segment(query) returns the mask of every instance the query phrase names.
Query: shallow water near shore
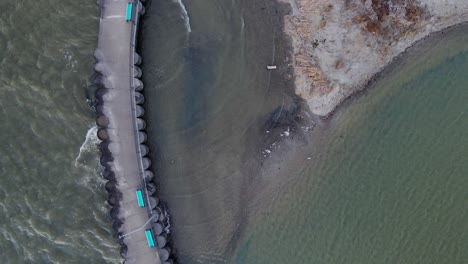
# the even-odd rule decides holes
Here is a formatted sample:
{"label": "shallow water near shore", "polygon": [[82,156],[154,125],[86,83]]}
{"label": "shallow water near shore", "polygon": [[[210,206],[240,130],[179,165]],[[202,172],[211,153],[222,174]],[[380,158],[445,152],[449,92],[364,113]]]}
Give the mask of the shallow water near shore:
{"label": "shallow water near shore", "polygon": [[[177,1],[151,1],[147,7],[141,30],[140,51],[144,59],[142,66],[144,76],[148,130],[150,136],[152,155],[156,163],[155,169],[160,185],[161,198],[168,203],[173,227],[172,233],[180,262],[204,261],[208,263],[224,262],[226,254],[234,247],[243,216],[243,211],[248,202],[248,195],[245,191],[250,168],[259,167],[258,139],[264,131],[259,130],[275,109],[282,109],[283,114],[296,107],[291,86],[276,73],[268,72],[265,66],[275,60],[284,60],[286,54],[276,51],[283,43],[275,39],[275,28],[270,25],[280,21],[270,21],[269,9],[274,7],[258,0],[256,4],[231,1],[183,1],[188,12],[190,27],[186,25],[182,9]],[[250,7],[264,16],[254,19]],[[253,161],[255,166],[244,166]]]}
{"label": "shallow water near shore", "polygon": [[364,94],[351,99],[329,120],[316,127],[310,138],[309,145],[300,148],[295,154],[295,161],[289,163],[287,171],[274,177],[288,177],[290,181],[277,189],[275,202],[266,202],[263,212],[252,219],[236,252],[228,263],[437,263],[466,263],[468,259],[468,213],[467,209],[468,167],[468,115],[468,43],[467,26],[455,28],[430,38],[419,44],[394,62]]}
{"label": "shallow water near shore", "polygon": [[[143,35],[141,51],[145,60],[143,64],[149,131],[162,198],[169,206],[172,218],[173,241],[181,263],[439,263],[450,258],[450,263],[464,263],[467,257],[463,250],[467,244],[467,216],[464,206],[467,168],[463,162],[466,152],[466,90],[467,48],[466,27],[426,41],[426,45],[412,50],[386,71],[365,95],[349,100],[330,121],[320,123],[311,133],[308,123],[302,121],[279,126],[280,135],[265,129],[276,114],[283,112],[282,103],[292,116],[306,117],[306,113],[293,111],[298,104],[288,92],[288,83],[269,82],[269,76],[262,71],[273,51],[282,49],[274,46],[271,24],[263,24],[266,35],[258,35],[256,23],[266,18],[255,20],[254,15],[270,8],[261,1],[242,2],[230,1],[184,1],[190,21],[190,33],[185,26],[177,2],[157,3],[153,1],[147,10],[142,30]],[[255,10],[246,15],[245,9]]]}

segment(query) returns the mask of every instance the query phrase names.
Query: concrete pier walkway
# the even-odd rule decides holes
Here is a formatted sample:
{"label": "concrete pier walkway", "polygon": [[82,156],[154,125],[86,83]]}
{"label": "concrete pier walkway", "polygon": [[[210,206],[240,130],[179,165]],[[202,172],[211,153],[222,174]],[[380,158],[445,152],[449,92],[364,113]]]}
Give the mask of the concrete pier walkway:
{"label": "concrete pier walkway", "polygon": [[[105,185],[110,194],[109,202],[113,207],[111,214],[114,220],[113,227],[121,238],[122,247],[121,254],[127,264],[134,263],[142,264],[157,263],[173,263],[169,258],[170,250],[162,244],[166,244],[166,235],[161,233],[164,225],[157,223],[163,214],[158,206],[158,198],[153,196],[155,187],[150,182],[153,174],[148,170],[151,164],[149,158],[145,157],[148,153],[148,148],[143,144],[146,139],[146,134],[142,131],[145,127],[144,121],[140,118],[144,112],[142,107],[138,105],[143,97],[138,91],[142,89],[142,83],[138,79],[141,75],[141,70],[134,64],[139,64],[140,58],[135,51],[139,19],[140,13],[144,11],[143,5],[137,0],[98,0],[101,14],[98,44],[95,54],[97,62],[94,69],[100,74],[97,80],[99,88],[96,94],[98,104],[97,108],[98,116],[97,123],[99,127],[98,136],[103,142],[101,146],[102,157],[101,162],[105,168],[105,173],[109,182]],[[149,247],[145,233],[146,228],[152,230],[156,247]],[[138,207],[136,192],[139,188],[143,191],[145,207]],[[132,16],[131,22],[126,20],[127,3],[133,3]]]}

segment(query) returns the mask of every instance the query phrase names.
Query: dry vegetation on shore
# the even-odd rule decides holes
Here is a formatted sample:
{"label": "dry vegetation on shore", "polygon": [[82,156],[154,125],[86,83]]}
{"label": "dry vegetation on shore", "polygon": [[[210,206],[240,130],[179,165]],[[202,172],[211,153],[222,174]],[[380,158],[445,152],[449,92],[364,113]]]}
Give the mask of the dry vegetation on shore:
{"label": "dry vegetation on shore", "polygon": [[432,33],[468,20],[468,1],[464,0],[278,0],[291,4],[291,12],[285,19],[285,32],[292,38],[293,52],[292,60],[289,64],[294,70],[295,77],[296,93],[306,100],[312,112],[320,116],[325,116],[331,113],[338,104],[354,92],[363,88],[372,77],[390,63],[392,59],[404,51],[418,40]]}

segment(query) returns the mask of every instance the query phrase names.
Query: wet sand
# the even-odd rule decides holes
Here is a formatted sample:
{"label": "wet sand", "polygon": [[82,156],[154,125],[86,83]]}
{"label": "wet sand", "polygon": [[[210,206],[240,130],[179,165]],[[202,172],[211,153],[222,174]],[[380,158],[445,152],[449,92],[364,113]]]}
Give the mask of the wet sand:
{"label": "wet sand", "polygon": [[[251,1],[245,0],[241,2],[245,20],[255,26],[251,28],[252,34],[258,36],[254,39],[257,52],[264,52],[261,57],[266,59],[270,56],[274,58],[270,64],[277,66],[278,70],[269,72],[269,86],[272,91],[268,95],[281,100],[279,104],[270,106],[270,112],[257,118],[254,125],[249,128],[245,142],[245,148],[241,156],[241,167],[242,177],[239,189],[240,193],[239,214],[235,220],[238,224],[229,241],[229,245],[225,253],[228,257],[237,248],[239,239],[242,236],[252,217],[260,213],[259,207],[263,202],[272,198],[264,195],[280,185],[282,180],[272,178],[288,158],[294,148],[307,143],[303,141],[305,134],[312,130],[318,120],[309,113],[306,103],[295,94],[292,68],[288,66],[292,53],[291,40],[283,31],[284,16],[290,12],[290,7],[286,4],[273,1]],[[270,46],[270,50],[263,48]],[[257,63],[257,67],[264,66]]]}

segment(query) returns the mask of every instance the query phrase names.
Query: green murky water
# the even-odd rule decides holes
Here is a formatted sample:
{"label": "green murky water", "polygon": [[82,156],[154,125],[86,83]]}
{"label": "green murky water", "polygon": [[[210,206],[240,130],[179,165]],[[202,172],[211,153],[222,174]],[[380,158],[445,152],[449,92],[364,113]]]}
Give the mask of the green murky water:
{"label": "green murky water", "polygon": [[2,263],[117,263],[119,259],[118,248],[111,231],[111,221],[106,203],[106,193],[103,187],[104,181],[100,179],[98,157],[95,145],[97,141],[94,125],[94,112],[86,101],[94,65],[93,51],[97,43],[98,11],[94,1],[47,0],[43,1],[10,1],[0,0],[0,257]]}

